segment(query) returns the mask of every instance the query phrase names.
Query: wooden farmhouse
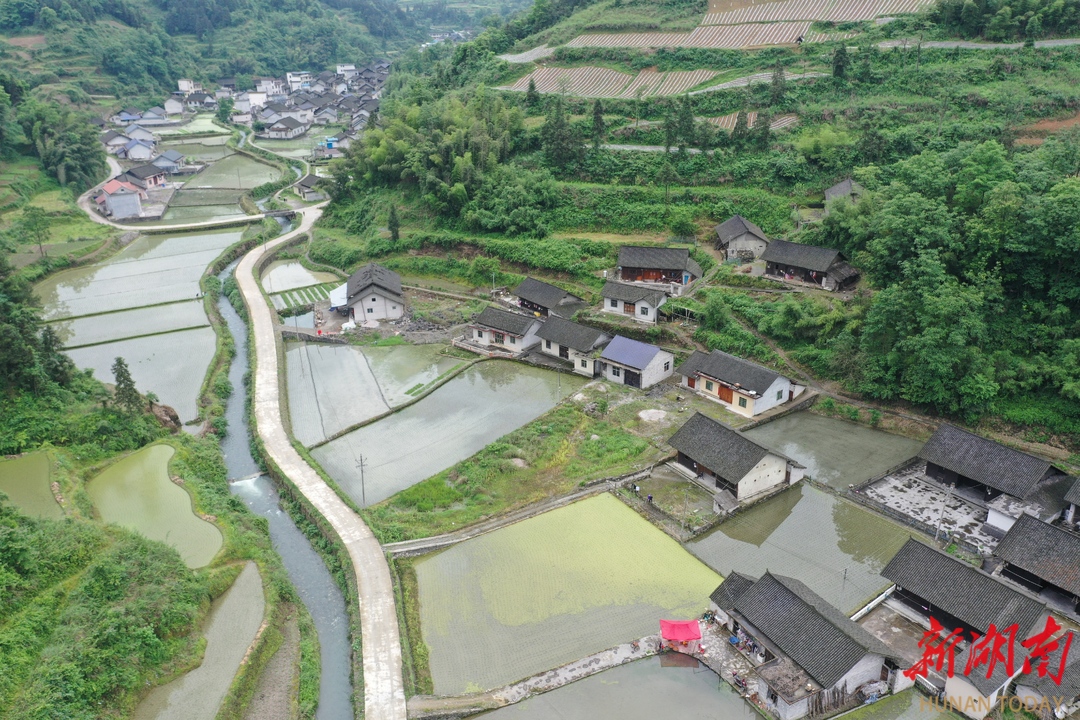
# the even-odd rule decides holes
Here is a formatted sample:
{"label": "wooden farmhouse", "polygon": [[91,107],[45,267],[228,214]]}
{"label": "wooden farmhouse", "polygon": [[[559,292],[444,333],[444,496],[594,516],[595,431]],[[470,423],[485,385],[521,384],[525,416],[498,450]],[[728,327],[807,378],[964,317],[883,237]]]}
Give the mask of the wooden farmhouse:
{"label": "wooden farmhouse", "polygon": [[[795,720],[808,716],[827,715],[860,702],[857,691],[871,685],[877,693],[887,694],[910,687],[913,683],[902,674],[899,657],[880,640],[796,579],[767,572],[758,580],[737,574],[727,579],[710,597],[713,604],[729,622],[743,652],[755,667],[748,680],[748,690],[764,700],[767,710],[781,720]],[[723,588],[734,579],[733,587]]]}
{"label": "wooden farmhouse", "polygon": [[340,286],[330,293],[330,309],[350,316],[353,321],[359,324],[371,321],[399,319],[405,312],[405,300],[400,275],[380,265],[372,263],[360,268],[352,274],[344,285]]}
{"label": "wooden farmhouse", "polygon": [[470,324],[467,331],[469,344],[485,349],[489,349],[508,353],[517,356],[539,342],[537,334],[541,324],[535,317],[524,315],[488,306]]}
{"label": "wooden farmhouse", "polygon": [[619,252],[616,278],[623,282],[638,283],[660,283],[668,286],[667,293],[674,295],[681,295],[685,288],[703,275],[700,265],[690,257],[688,248],[678,248],[632,246],[622,246]]}
{"label": "wooden farmhouse", "polygon": [[733,412],[748,417],[753,417],[772,408],[785,403],[801,395],[806,388],[767,368],[715,349],[710,353],[695,351],[676,371],[682,376],[681,385],[704,397],[717,401]]}
{"label": "wooden farmhouse", "polygon": [[612,281],[608,281],[601,291],[602,301],[602,311],[627,317],[639,322],[654,324],[658,319],[658,310],[667,301],[667,294],[660,288],[638,285],[634,285]]}
{"label": "wooden farmhouse", "polygon": [[611,340],[611,336],[599,330],[551,315],[542,325],[536,334],[540,341],[540,349],[542,353],[568,361],[572,364],[574,372],[590,378],[599,374],[600,370],[599,356],[602,348]]}
{"label": "wooden farmhouse", "polygon": [[771,451],[755,442],[738,431],[700,413],[696,413],[669,439],[668,444],[677,451],[677,467],[713,494],[717,513],[727,513],[744,504],[758,500],[776,490],[798,482],[804,477],[805,467],[787,457]]}
{"label": "wooden farmhouse", "polygon": [[671,353],[649,344],[637,341],[621,336],[616,336],[604,349],[600,356],[600,370],[604,378],[614,383],[642,389],[646,389],[669,377],[673,371],[674,357]]}
{"label": "wooden farmhouse", "polygon": [[568,319],[572,317],[576,312],[587,306],[583,298],[577,296],[554,285],[532,278],[528,277],[514,289],[513,294],[517,297],[519,306],[524,310],[546,317],[552,314]]}
{"label": "wooden farmhouse", "polygon": [[1080,614],[1080,535],[1044,522],[1030,515],[1023,514],[1013,523],[1012,527],[994,550],[994,555],[1003,561],[1001,575],[1037,593],[1052,606],[1064,607],[1066,611]]}
{"label": "wooden farmhouse", "polygon": [[724,251],[726,259],[737,259],[745,261],[755,260],[761,257],[770,240],[758,226],[739,215],[735,215],[719,225],[715,227],[716,239],[715,246],[717,250]]}
{"label": "wooden farmhouse", "polygon": [[845,261],[840,252],[835,250],[776,239],[771,241],[760,258],[766,261],[765,275],[776,279],[804,282],[819,286],[829,291],[839,291],[849,288],[858,281],[859,273]]}

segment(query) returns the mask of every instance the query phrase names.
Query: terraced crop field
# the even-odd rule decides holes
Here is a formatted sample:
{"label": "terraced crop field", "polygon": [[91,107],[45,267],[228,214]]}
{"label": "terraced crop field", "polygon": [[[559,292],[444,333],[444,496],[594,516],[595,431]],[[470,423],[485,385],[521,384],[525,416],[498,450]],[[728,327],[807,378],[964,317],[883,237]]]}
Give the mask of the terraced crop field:
{"label": "terraced crop field", "polygon": [[[719,128],[730,131],[734,129],[736,122],[738,113],[732,113],[725,116],[706,118],[709,123]],[[798,116],[790,113],[773,118],[770,124],[770,129],[774,131],[790,127],[798,122]],[[750,111],[747,115],[748,127],[753,128],[756,123],[758,115],[756,111]]]}
{"label": "terraced crop field", "polygon": [[654,70],[643,70],[636,76],[605,68],[587,66],[571,68],[541,67],[504,89],[526,92],[531,79],[535,82],[537,91],[543,93],[559,93],[565,91],[572,95],[580,97],[624,98],[636,98],[640,88],[642,97],[677,95],[716,76],[718,72],[710,70],[676,71],[661,73]]}
{"label": "terraced crop field", "polygon": [[781,0],[777,2],[765,2],[723,12],[709,12],[704,19],[701,25],[730,25],[742,23],[769,22],[799,20],[845,22],[869,20],[879,16],[915,13],[931,0]]}

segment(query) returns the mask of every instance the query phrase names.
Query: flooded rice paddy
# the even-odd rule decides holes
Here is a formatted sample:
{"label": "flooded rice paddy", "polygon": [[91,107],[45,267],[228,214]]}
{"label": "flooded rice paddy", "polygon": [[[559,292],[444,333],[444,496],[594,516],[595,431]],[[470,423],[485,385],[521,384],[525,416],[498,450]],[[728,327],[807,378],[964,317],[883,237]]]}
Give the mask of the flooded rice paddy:
{"label": "flooded rice paddy", "polygon": [[765,446],[791,457],[807,467],[807,473],[816,480],[838,489],[846,489],[849,484],[857,484],[877,475],[914,456],[921,450],[923,442],[884,432],[846,421],[806,412],[799,412],[746,431],[747,435]]}
{"label": "flooded rice paddy", "polygon": [[57,519],[63,517],[63,511],[56,501],[50,488],[51,468],[51,460],[46,452],[36,452],[15,459],[0,461],[0,491],[8,496],[8,501],[26,515],[42,518]]}
{"label": "flooded rice paddy", "polygon": [[[380,422],[369,424],[313,450],[312,454],[325,470],[358,504],[378,502],[474,454],[498,438],[518,428],[549,410],[561,399],[577,391],[586,382],[584,378],[504,361],[482,362],[461,373],[417,403]],[[328,385],[343,394],[356,377],[325,378]],[[364,459],[365,474],[362,483],[358,467],[361,455]],[[318,423],[317,415],[299,423]],[[298,422],[293,421],[294,433],[298,431]]]}
{"label": "flooded rice paddy", "polygon": [[957,720],[961,716],[939,710],[934,708],[930,699],[911,689],[900,693],[884,698],[873,704],[855,710],[844,716],[846,720]]}
{"label": "flooded rice paddy", "polygon": [[111,465],[87,484],[87,491],[102,520],[132,529],[153,540],[165,542],[175,548],[189,567],[196,568],[207,565],[222,546],[222,535],[214,525],[196,516],[192,506],[192,499],[185,489],[170,481],[167,465],[175,450],[167,445],[153,445],[134,453]]}
{"label": "flooded rice paddy", "polygon": [[[181,137],[196,134],[214,134],[228,138],[229,131],[214,123],[214,116],[210,114],[200,114],[184,125],[156,129],[155,133],[161,137]],[[199,138],[200,143],[211,138]]]}
{"label": "flooded rice paddy", "polygon": [[254,563],[248,562],[229,590],[214,603],[205,626],[206,647],[202,662],[198,667],[169,683],[154,689],[136,708],[132,720],[213,720],[249,647],[254,640],[263,619],[265,602],[260,574]]}
{"label": "flooded rice paddy", "polygon": [[146,335],[164,333],[210,325],[201,301],[195,299],[166,305],[139,308],[54,322],[52,326],[67,347],[79,347]]}
{"label": "flooded rice paddy", "polygon": [[[444,345],[404,345],[384,347],[363,347],[309,343],[288,343],[287,348],[287,384],[291,419],[294,435],[305,445],[315,444],[353,425],[381,414],[413,398],[407,392],[422,387],[463,362],[443,354]],[[301,318],[285,318],[285,325],[300,325]]]}
{"label": "flooded rice paddy", "polygon": [[172,224],[218,220],[243,217],[247,215],[238,204],[228,205],[221,205],[211,204],[207,205],[171,206],[162,217],[161,224]]}
{"label": "flooded rice paddy", "polygon": [[281,178],[281,171],[275,166],[258,161],[247,155],[239,154],[232,154],[214,163],[199,173],[192,176],[185,184],[185,189],[206,188],[250,189]]}
{"label": "flooded rice paddy", "polygon": [[690,551],[715,570],[725,576],[734,570],[759,578],[765,570],[799,579],[829,602],[845,612],[853,612],[889,585],[879,572],[911,534],[904,528],[850,502],[801,483],[721,523],[716,529],[686,545]]}
{"label": "flooded rice paddy", "polygon": [[241,229],[157,235],[141,237],[107,261],[58,273],[37,285],[35,289],[43,304],[45,318],[49,320],[107,312],[192,299],[199,294],[199,279],[206,268],[228,247],[241,239]]}
{"label": "flooded rice paddy", "polygon": [[184,155],[188,164],[195,164],[222,159],[227,156],[233,154],[233,150],[227,146],[228,136],[220,136],[180,141],[163,142],[160,146],[161,151],[172,149]]}
{"label": "flooded rice paddy", "polygon": [[274,293],[331,282],[342,282],[336,274],[329,272],[312,271],[305,267],[297,260],[279,260],[271,263],[262,274],[262,284],[268,293]]}
{"label": "flooded rice paddy", "polygon": [[721,581],[719,576],[680,547],[676,542],[608,493],[543,514],[465,542],[416,562],[422,633],[430,652],[430,666],[436,694],[455,694],[498,687],[611,647],[658,631],[658,620],[697,617],[707,607],[709,595]]}
{"label": "flooded rice paddy", "polygon": [[663,667],[658,656],[626,664],[501,709],[472,717],[476,720],[596,720],[653,720],[676,717],[682,720],[750,720],[759,717],[729,685],[706,667]]}
{"label": "flooded rice paddy", "polygon": [[195,419],[198,413],[197,398],[216,347],[216,335],[211,327],[136,338],[72,349],[66,352],[79,368],[94,370],[95,377],[108,383],[113,382],[111,367],[116,357],[124,357],[137,388],[142,394],[152,390],[162,403],[175,409],[183,423]]}

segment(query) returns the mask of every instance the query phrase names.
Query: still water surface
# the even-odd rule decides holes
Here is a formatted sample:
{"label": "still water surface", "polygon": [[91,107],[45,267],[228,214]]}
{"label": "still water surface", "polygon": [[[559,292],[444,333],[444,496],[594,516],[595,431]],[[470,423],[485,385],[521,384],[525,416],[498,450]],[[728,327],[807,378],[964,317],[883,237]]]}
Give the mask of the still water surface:
{"label": "still water surface", "polygon": [[35,517],[53,519],[60,519],[63,515],[63,511],[56,501],[50,488],[51,461],[47,452],[36,452],[21,457],[0,462],[0,491],[8,496],[8,501],[25,514]]}

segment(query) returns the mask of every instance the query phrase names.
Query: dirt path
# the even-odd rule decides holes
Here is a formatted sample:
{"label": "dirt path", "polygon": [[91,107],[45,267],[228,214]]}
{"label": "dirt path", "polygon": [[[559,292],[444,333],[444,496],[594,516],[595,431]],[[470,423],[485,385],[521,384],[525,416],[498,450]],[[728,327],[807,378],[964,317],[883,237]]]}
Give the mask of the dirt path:
{"label": "dirt path", "polygon": [[295,610],[283,628],[284,638],[282,644],[264,668],[260,676],[258,685],[245,714],[245,720],[294,720],[297,714],[294,701],[298,680],[300,635]]}
{"label": "dirt path", "polygon": [[[965,41],[925,41],[921,43],[923,48],[937,48],[950,49],[954,48],[984,50],[1021,49],[1024,43],[984,43]],[[1058,39],[1036,41],[1034,44],[1036,48],[1043,48],[1080,45],[1080,38],[1064,38]],[[891,40],[878,43],[878,48],[906,47],[914,49],[920,44],[914,39],[906,40]]]}

